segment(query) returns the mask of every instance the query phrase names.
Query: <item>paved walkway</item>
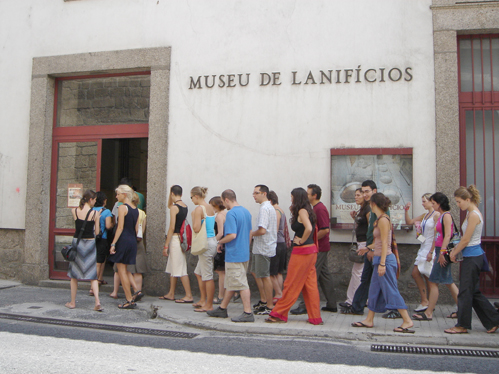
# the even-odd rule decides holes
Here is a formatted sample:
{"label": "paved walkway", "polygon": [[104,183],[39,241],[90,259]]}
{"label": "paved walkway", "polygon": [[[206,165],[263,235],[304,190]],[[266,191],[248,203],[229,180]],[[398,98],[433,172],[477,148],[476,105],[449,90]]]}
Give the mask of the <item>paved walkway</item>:
{"label": "paved walkway", "polygon": [[[119,301],[108,297],[109,286],[101,288],[101,303],[105,309],[103,313],[93,312],[94,297],[88,297],[89,283],[80,283],[77,299],[77,309],[70,310],[64,307],[65,302],[69,301],[69,282],[51,281],[44,284],[52,287],[36,287],[24,286],[17,282],[0,280],[0,313],[36,316],[42,317],[132,326],[138,326],[169,330],[175,329],[184,330],[202,329],[247,334],[264,334],[306,337],[327,338],[337,340],[363,341],[376,343],[403,344],[435,346],[459,346],[493,348],[499,348],[499,332],[488,335],[474,313],[473,320],[474,329],[467,334],[457,335],[444,334],[443,330],[453,326],[457,320],[444,318],[456,308],[450,305],[437,305],[432,322],[414,321],[415,334],[406,334],[394,333],[393,329],[401,324],[401,319],[392,320],[384,319],[379,314],[375,318],[375,327],[371,329],[351,327],[352,322],[363,320],[362,316],[323,312],[324,325],[316,326],[306,323],[307,315],[294,316],[290,315],[288,323],[282,324],[269,324],[264,322],[266,316],[255,316],[255,323],[234,323],[229,319],[242,313],[242,303],[231,303],[228,308],[229,318],[223,319],[210,317],[205,313],[195,313],[192,304],[180,304],[170,301],[159,300],[157,297],[147,296],[140,301],[136,310],[121,310],[116,307]],[[415,305],[409,305],[410,311],[414,309]]]}

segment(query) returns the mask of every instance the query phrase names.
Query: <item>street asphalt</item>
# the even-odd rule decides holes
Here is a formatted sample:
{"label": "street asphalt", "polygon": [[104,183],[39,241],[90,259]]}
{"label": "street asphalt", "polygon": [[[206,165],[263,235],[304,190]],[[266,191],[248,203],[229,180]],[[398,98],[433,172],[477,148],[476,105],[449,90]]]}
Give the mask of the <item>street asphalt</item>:
{"label": "street asphalt", "polygon": [[[451,305],[437,305],[432,322],[414,321],[415,334],[403,334],[392,331],[402,323],[400,319],[395,320],[383,319],[380,314],[375,317],[375,327],[371,329],[351,327],[352,322],[363,320],[363,316],[326,312],[322,312],[323,325],[315,326],[306,322],[307,315],[290,316],[288,323],[270,324],[264,322],[266,316],[255,316],[255,323],[232,323],[230,318],[239,315],[242,311],[242,303],[230,303],[228,310],[229,318],[213,318],[204,313],[195,313],[192,304],[179,304],[172,301],[161,300],[157,297],[145,296],[134,310],[121,310],[116,307],[124,298],[116,300],[109,297],[109,286],[103,287],[100,294],[104,312],[93,311],[94,299],[88,295],[89,283],[81,282],[77,297],[77,308],[70,310],[63,305],[70,299],[69,281],[51,281],[43,282],[45,287],[26,286],[14,281],[0,279],[0,316],[21,316],[40,317],[66,321],[77,321],[170,331],[193,332],[204,330],[241,334],[304,337],[325,339],[333,341],[352,341],[387,344],[430,346],[444,346],[499,349],[499,333],[487,334],[485,329],[480,323],[476,315],[473,315],[473,328],[468,334],[452,335],[444,333],[444,329],[454,326],[456,320],[445,317],[456,309]],[[410,314],[416,305],[409,305]]]}

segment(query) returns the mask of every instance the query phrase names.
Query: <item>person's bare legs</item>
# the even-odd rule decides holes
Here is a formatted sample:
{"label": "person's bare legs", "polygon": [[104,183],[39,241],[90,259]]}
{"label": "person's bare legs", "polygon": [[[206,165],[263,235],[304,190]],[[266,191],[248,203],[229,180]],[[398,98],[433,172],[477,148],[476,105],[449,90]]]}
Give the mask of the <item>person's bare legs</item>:
{"label": "person's bare legs", "polygon": [[446,285],[450,292],[457,306],[458,300],[458,296],[459,290],[455,283],[451,283],[453,284],[448,284]]}
{"label": "person's bare legs", "polygon": [[133,275],[136,285],[138,289],[138,290],[142,290],[143,282],[143,275],[140,273],[135,273]]}
{"label": "person's bare legs", "polygon": [[399,326],[404,329],[413,327],[414,324],[413,323],[408,313],[407,309],[398,309],[398,311],[402,317],[403,321],[403,323]]}
{"label": "person's bare legs", "polygon": [[227,308],[231,300],[235,293],[235,291],[232,291],[226,290],[224,296],[224,298],[221,303],[220,308],[224,309],[228,309]]}
{"label": "person's bare legs", "polygon": [[97,263],[97,279],[100,281],[104,280],[103,279],[103,274],[105,266],[105,262],[103,263]]}
{"label": "person's bare legs", "polygon": [[71,301],[65,304],[66,307],[72,309],[74,309],[76,306],[76,297],[78,285],[78,280],[74,278],[71,278],[70,282],[71,292]]}
{"label": "person's bare legs", "polygon": [[[430,319],[431,319],[436,305],[438,300],[439,294],[438,284],[428,281],[429,287],[428,308],[423,312],[429,320]],[[414,313],[413,317],[417,315],[415,314]]]}
{"label": "person's bare legs", "polygon": [[130,288],[130,282],[127,269],[127,265],[125,264],[118,263],[117,266],[119,278],[121,279],[122,286],[125,293],[125,297],[127,301],[127,302],[132,301],[132,296]]}
{"label": "person's bare legs", "polygon": [[170,285],[169,292],[165,295],[162,297],[165,299],[174,300],[175,298],[175,293],[177,282],[177,277],[170,276]]}
{"label": "person's bare legs", "polygon": [[195,273],[198,283],[200,291],[200,300],[196,303],[197,307],[203,307],[203,306],[206,302],[206,286],[202,280],[202,276],[198,274]]}
{"label": "person's bare legs", "polygon": [[427,289],[426,288],[427,285],[422,275],[421,275],[417,266],[414,266],[413,269],[412,274],[411,274],[417,285],[421,298],[421,305],[426,306],[428,305]]}
{"label": "person's bare legs", "polygon": [[95,306],[97,307],[101,305],[99,297],[99,287],[98,280],[91,280],[91,288],[93,291],[94,296],[95,300]]}
{"label": "person's bare legs", "polygon": [[[362,321],[359,323],[362,324],[366,327],[372,327],[374,326],[373,322],[375,314],[376,313],[370,310],[369,309],[367,317]],[[358,327],[363,327],[361,326],[360,326]]]}
{"label": "person's bare legs", "polygon": [[267,300],[267,307],[271,309],[274,307],[272,293],[273,295],[273,285],[270,276],[269,277],[261,278],[262,283],[264,291],[266,302]]}
{"label": "person's bare legs", "polygon": [[203,311],[213,310],[213,301],[215,290],[215,284],[213,278],[212,280],[204,281],[203,282],[206,294],[206,300],[204,304],[196,310]]}
{"label": "person's bare legs", "polygon": [[282,296],[282,289],[280,286],[278,277],[279,275],[275,276],[270,276],[272,282],[274,293],[274,298],[281,298]]}
{"label": "person's bare legs", "polygon": [[193,297],[191,289],[190,282],[188,275],[186,275],[181,277],[180,277],[183,287],[185,291],[185,297],[184,295],[183,299],[189,301],[193,300]]}
{"label": "person's bare legs", "polygon": [[257,278],[255,274],[255,273],[252,272],[252,274],[254,278],[257,285],[260,297],[260,299],[259,300],[264,303],[268,302],[268,300],[266,298],[265,289],[262,280],[262,278]]}
{"label": "person's bare legs", "polygon": [[249,314],[252,313],[251,303],[250,296],[251,296],[249,288],[245,290],[241,290],[240,293],[241,299],[243,304],[244,312]]}
{"label": "person's bare legs", "polygon": [[137,285],[135,281],[134,274],[130,273],[132,272],[127,271],[127,274],[129,282],[135,293],[141,290]]}
{"label": "person's bare legs", "polygon": [[120,287],[121,281],[118,272],[114,272],[113,285],[113,291],[109,296],[116,298],[118,297],[119,285]]}
{"label": "person's bare legs", "polygon": [[224,284],[225,276],[225,271],[221,270],[218,270],[216,271],[219,277],[218,285],[219,285],[218,299],[222,300],[224,298],[225,290]]}

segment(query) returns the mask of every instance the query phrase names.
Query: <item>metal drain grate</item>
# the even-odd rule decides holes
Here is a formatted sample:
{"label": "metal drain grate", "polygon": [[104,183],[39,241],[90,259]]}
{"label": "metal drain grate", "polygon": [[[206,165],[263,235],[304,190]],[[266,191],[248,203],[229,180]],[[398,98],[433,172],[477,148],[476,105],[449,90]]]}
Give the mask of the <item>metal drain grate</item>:
{"label": "metal drain grate", "polygon": [[398,353],[415,354],[436,355],[459,356],[478,357],[495,358],[499,358],[499,351],[476,350],[472,349],[444,348],[423,347],[405,346],[383,345],[377,345],[373,344],[371,347],[371,351],[377,352]]}
{"label": "metal drain grate", "polygon": [[63,326],[94,329],[123,332],[138,334],[159,336],[180,338],[191,339],[199,335],[194,333],[187,333],[154,329],[141,328],[93,323],[76,321],[72,321],[38,317],[0,313],[0,318],[21,321],[56,325]]}

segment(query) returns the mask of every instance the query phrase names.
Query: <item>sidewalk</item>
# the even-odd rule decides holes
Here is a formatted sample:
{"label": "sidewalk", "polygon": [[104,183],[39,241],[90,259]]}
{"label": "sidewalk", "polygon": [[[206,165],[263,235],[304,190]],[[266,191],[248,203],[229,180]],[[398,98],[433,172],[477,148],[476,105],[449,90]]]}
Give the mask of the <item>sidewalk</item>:
{"label": "sidewalk", "polygon": [[[307,315],[294,316],[290,315],[288,323],[282,324],[269,324],[264,322],[266,316],[255,316],[255,323],[234,323],[229,319],[242,313],[242,303],[231,303],[228,308],[229,318],[223,319],[210,317],[205,313],[195,313],[192,304],[180,304],[170,301],[160,300],[156,297],[146,296],[138,303],[138,308],[134,310],[121,310],[116,307],[123,298],[116,300],[109,297],[106,287],[101,288],[101,303],[104,308],[104,313],[93,312],[94,298],[88,296],[89,283],[81,283],[77,297],[77,309],[70,310],[64,307],[65,302],[69,301],[69,282],[55,284],[61,288],[25,286],[15,282],[0,280],[0,313],[35,316],[39,317],[141,327],[169,330],[186,330],[200,329],[247,334],[265,334],[302,337],[327,338],[337,340],[362,341],[376,343],[421,345],[428,346],[457,346],[491,348],[499,349],[499,333],[487,334],[474,313],[473,320],[473,328],[468,334],[456,335],[445,334],[443,330],[454,325],[456,320],[444,317],[456,309],[453,305],[437,305],[432,322],[414,321],[415,334],[406,334],[394,333],[393,329],[401,324],[401,319],[393,320],[383,319],[380,314],[375,317],[375,327],[371,329],[351,327],[351,323],[363,320],[362,316],[323,312],[322,317],[325,325],[316,326],[306,323]],[[416,305],[409,305],[410,315]]]}

